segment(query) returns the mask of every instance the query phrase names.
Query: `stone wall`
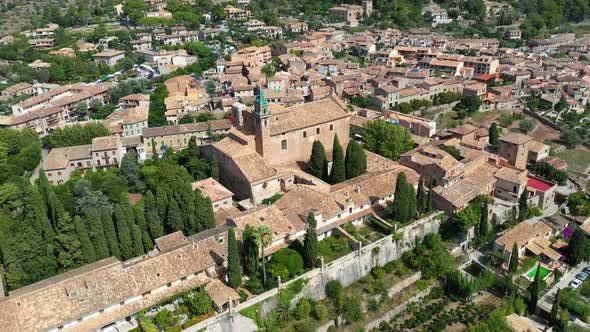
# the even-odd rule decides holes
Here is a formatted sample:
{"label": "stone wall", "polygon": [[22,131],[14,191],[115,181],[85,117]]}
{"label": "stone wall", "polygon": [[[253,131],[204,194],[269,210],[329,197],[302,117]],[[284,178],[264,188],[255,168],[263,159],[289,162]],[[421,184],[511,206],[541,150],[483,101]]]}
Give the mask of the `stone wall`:
{"label": "stone wall", "polygon": [[[297,303],[302,298],[310,298],[318,300],[325,298],[325,286],[329,280],[338,279],[344,287],[348,286],[357,281],[369,273],[373,267],[401,258],[402,253],[412,249],[417,239],[421,240],[425,235],[439,232],[443,212],[438,212],[396,230],[399,236],[389,235],[366,246],[362,246],[357,250],[320,267],[312,270],[280,286],[282,288],[299,279],[303,279],[307,281],[301,292],[294,298],[293,303]],[[257,330],[256,326],[251,320],[240,315],[239,311],[266,300],[271,299],[278,293],[279,289],[275,288],[242,303],[232,310],[233,315],[229,315],[227,311],[193,326],[184,331],[196,332],[205,329],[209,331],[242,331],[247,332]],[[397,287],[391,288],[394,294],[420,278],[413,274],[405,284],[410,283],[401,288]],[[269,305],[265,304],[262,312],[270,312],[275,301],[268,301]],[[393,239],[397,237],[397,242]]]}

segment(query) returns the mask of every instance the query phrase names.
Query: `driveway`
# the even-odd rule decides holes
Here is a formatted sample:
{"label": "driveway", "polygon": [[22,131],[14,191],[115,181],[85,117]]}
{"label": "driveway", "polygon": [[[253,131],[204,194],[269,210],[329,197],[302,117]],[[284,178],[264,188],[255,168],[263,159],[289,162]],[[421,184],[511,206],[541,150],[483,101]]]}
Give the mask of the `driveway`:
{"label": "driveway", "polygon": [[555,285],[542,297],[538,303],[539,307],[543,307],[546,311],[550,311],[555,298],[555,295],[558,289],[567,288],[569,284],[575,277],[579,273],[587,266],[590,264],[583,262],[565,272],[559,282]]}

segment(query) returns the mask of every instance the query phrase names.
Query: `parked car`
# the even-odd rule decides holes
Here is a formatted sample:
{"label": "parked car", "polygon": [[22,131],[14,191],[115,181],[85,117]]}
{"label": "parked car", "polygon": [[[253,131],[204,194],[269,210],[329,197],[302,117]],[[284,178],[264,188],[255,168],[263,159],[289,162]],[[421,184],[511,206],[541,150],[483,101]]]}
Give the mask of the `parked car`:
{"label": "parked car", "polygon": [[588,266],[584,268],[583,272],[590,273],[590,266]]}
{"label": "parked car", "polygon": [[588,278],[589,274],[585,272],[582,272],[578,274],[577,273],[576,278],[582,281],[584,281]]}
{"label": "parked car", "polygon": [[582,283],[582,281],[578,279],[575,279],[570,282],[569,287],[573,290],[577,289]]}

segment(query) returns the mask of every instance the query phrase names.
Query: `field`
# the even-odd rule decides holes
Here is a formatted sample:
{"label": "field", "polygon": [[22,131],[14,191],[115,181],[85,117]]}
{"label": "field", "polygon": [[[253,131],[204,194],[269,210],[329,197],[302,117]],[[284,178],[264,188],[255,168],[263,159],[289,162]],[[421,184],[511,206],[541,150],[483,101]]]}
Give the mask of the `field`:
{"label": "field", "polygon": [[569,169],[580,172],[587,172],[590,165],[590,151],[583,148],[578,148],[570,150],[564,150],[556,155],[561,158],[567,162]]}

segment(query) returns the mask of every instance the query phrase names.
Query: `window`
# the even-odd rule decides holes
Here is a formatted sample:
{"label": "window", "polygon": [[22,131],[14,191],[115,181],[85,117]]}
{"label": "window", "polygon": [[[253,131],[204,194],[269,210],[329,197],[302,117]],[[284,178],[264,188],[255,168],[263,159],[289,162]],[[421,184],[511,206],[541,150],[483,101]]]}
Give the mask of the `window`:
{"label": "window", "polygon": [[306,131],[303,131],[303,138],[306,138],[307,136],[307,135]]}
{"label": "window", "polygon": [[48,172],[47,175],[49,177],[53,176],[52,175],[52,173]]}
{"label": "window", "polygon": [[334,127],[333,123],[332,125],[331,123],[329,129],[330,127],[330,131],[333,131]]}
{"label": "window", "polygon": [[114,155],[115,155],[116,152],[114,151],[113,150],[111,154]]}
{"label": "window", "polygon": [[57,174],[58,176],[62,175],[62,172],[58,171]]}
{"label": "window", "polygon": [[316,128],[316,134],[318,134],[319,136],[320,132],[320,128]]}
{"label": "window", "polygon": [[75,163],[70,163],[70,167],[71,165],[73,168],[74,164]]}
{"label": "window", "polygon": [[281,143],[281,150],[287,150],[287,140],[282,140]]}

